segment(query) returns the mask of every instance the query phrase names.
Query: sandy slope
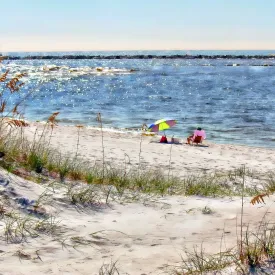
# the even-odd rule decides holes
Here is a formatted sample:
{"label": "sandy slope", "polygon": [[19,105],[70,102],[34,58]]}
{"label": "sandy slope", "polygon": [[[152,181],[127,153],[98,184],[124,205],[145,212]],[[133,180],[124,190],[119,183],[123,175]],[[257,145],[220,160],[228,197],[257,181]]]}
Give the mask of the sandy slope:
{"label": "sandy slope", "polygon": [[[140,201],[128,204],[113,202],[108,206],[104,204],[99,207],[89,208],[78,208],[68,203],[65,198],[66,187],[59,183],[50,193],[47,201],[42,204],[48,214],[54,214],[59,222],[60,229],[54,235],[45,235],[35,238],[28,238],[27,242],[15,244],[7,244],[2,236],[5,226],[5,219],[0,220],[0,274],[97,274],[101,265],[116,261],[121,274],[168,274],[165,265],[178,265],[185,249],[193,249],[194,246],[203,244],[206,252],[217,253],[220,249],[222,239],[222,249],[236,246],[236,231],[240,231],[240,216],[241,202],[240,198],[227,198],[215,199],[196,197],[185,197],[181,196],[150,198],[141,196]],[[250,168],[263,172],[274,168],[274,150],[241,146],[208,144],[210,147],[193,147],[185,145],[172,145],[172,167],[174,173],[182,176],[189,172],[200,170],[229,169],[245,164]],[[13,208],[23,216],[27,215],[26,209],[16,202],[16,198],[24,197],[34,201],[44,192],[47,187],[26,181],[1,170],[0,177],[3,181],[10,179],[7,186],[0,185],[1,199],[6,195],[10,204],[3,201],[9,210]],[[105,152],[109,161],[124,163],[126,154],[130,157],[131,165],[137,165],[139,152],[140,136],[106,132],[104,136]],[[166,168],[169,160],[170,145],[154,143],[151,137],[145,137],[142,142],[142,163],[153,166]],[[83,157],[94,161],[101,157],[101,133],[93,129],[80,129],[80,139],[79,154]],[[244,213],[244,222],[252,227],[256,227],[266,212],[266,221],[274,217],[275,211],[274,198],[270,197],[266,205],[252,206],[249,202],[250,198],[245,198]],[[72,152],[76,151],[77,131],[76,127],[59,127],[54,129],[51,143],[64,152]],[[207,206],[213,210],[214,214],[203,214],[201,210]],[[27,130],[29,135],[35,131],[35,127],[31,127]],[[18,250],[27,255],[19,257]],[[80,237],[83,244],[79,244]]]}
{"label": "sandy slope", "polygon": [[[202,242],[206,252],[216,252],[220,250],[222,235],[223,239],[222,244],[223,249],[232,247],[236,245],[236,222],[240,226],[240,207],[241,203],[239,198],[210,199],[197,197],[167,197],[142,200],[138,203],[124,204],[112,203],[108,206],[104,205],[93,209],[89,208],[81,209],[71,205],[62,200],[64,196],[64,187],[57,185],[52,200],[43,204],[47,211],[55,215],[60,222],[60,233],[52,236],[42,235],[36,239],[28,238],[28,242],[17,244],[7,244],[1,238],[0,245],[0,260],[1,274],[57,274],[96,274],[102,264],[109,264],[111,260],[118,261],[117,265],[122,274],[167,274],[164,268],[166,264],[177,265],[180,261],[180,254],[184,255],[184,249],[192,249],[196,245],[200,246]],[[1,171],[1,178],[9,178],[9,185],[1,188],[2,194],[10,191],[13,187],[13,194],[11,200],[15,208],[24,215],[24,209],[14,202],[16,197],[23,197],[35,200],[46,188]],[[252,227],[257,225],[268,208],[267,220],[273,216],[275,212],[274,198],[270,198],[266,206],[253,206],[245,199],[244,222]],[[83,245],[72,242],[74,237],[81,237],[89,244]],[[202,213],[202,209],[206,206],[210,207],[215,212],[211,215]],[[20,259],[17,254],[19,250],[30,256]],[[3,219],[0,223],[1,236],[4,228]]]}

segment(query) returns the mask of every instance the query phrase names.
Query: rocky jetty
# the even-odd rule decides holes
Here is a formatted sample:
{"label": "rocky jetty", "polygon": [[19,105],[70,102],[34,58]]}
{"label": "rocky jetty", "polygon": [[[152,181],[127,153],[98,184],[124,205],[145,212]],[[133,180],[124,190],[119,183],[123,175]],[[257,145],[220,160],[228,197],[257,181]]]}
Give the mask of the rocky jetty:
{"label": "rocky jetty", "polygon": [[212,59],[210,60],[217,59],[237,59],[241,60],[252,59],[260,59],[275,60],[275,55],[59,55],[61,56],[55,55],[30,55],[28,56],[5,56],[5,59],[12,60],[33,60],[37,59],[42,60],[48,60],[67,59],[71,59],[75,60],[80,59],[93,59],[106,60],[127,59]]}

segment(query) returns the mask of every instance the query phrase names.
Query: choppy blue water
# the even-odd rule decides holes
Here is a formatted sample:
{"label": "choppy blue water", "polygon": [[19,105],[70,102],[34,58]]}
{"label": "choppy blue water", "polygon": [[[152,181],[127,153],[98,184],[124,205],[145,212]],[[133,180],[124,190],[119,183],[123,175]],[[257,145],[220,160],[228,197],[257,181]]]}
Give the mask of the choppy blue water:
{"label": "choppy blue water", "polygon": [[[209,60],[205,59],[201,60],[128,60],[27,60],[5,61],[1,69],[10,68],[12,72],[27,72],[28,76],[22,94],[33,91],[32,95],[21,105],[21,109],[27,119],[34,120],[45,120],[52,112],[60,111],[60,123],[69,124],[81,124],[97,126],[96,114],[101,111],[104,127],[126,128],[139,127],[144,123],[149,124],[161,118],[170,118],[179,120],[177,125],[165,133],[169,135],[175,135],[181,137],[187,136],[193,129],[199,126],[205,129],[210,141],[220,143],[236,143],[269,147],[275,147],[275,66],[261,66],[265,64],[275,65],[275,59],[261,60]],[[275,51],[233,52],[227,52],[192,51],[191,54],[274,54]],[[12,103],[19,101],[18,97],[12,97],[8,100]],[[147,54],[163,54],[163,52],[137,52]],[[186,52],[175,51],[170,54],[185,54]],[[93,52],[89,54],[103,54],[98,52]],[[125,54],[125,52],[117,53],[114,54]]]}

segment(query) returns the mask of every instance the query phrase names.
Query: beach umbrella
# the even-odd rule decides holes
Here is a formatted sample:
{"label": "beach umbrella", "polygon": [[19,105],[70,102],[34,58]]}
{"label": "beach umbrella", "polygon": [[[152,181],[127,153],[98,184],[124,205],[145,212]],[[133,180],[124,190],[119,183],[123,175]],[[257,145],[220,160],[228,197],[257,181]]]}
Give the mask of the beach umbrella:
{"label": "beach umbrella", "polygon": [[165,131],[166,130],[170,128],[176,124],[176,120],[172,120],[163,119],[159,120],[152,124],[148,127],[148,131],[153,132]]}

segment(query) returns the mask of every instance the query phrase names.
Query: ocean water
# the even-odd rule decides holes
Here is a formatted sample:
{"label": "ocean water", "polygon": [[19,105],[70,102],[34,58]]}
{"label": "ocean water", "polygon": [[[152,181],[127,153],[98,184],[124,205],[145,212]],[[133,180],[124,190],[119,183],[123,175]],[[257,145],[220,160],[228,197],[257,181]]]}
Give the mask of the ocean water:
{"label": "ocean water", "polygon": [[[168,136],[186,137],[198,126],[204,128],[210,141],[219,143],[245,144],[254,146],[275,147],[275,57],[270,59],[192,59],[188,60],[178,59],[159,59],[145,60],[133,59],[111,60],[24,60],[4,61],[0,70],[10,69],[11,73],[25,72],[29,75],[24,80],[26,84],[20,93],[9,96],[8,101],[13,104],[20,101],[26,94],[30,94],[22,103],[20,109],[27,120],[45,120],[53,112],[59,111],[59,123],[71,125],[81,124],[91,126],[98,126],[96,116],[99,111],[102,115],[103,126],[109,128],[134,130],[141,127],[143,123],[150,124],[159,119],[164,118],[174,119],[178,121],[177,125],[165,132]],[[230,54],[260,54],[264,55],[275,54],[275,51],[241,51],[237,52],[199,51],[183,52],[185,51],[151,52],[131,52],[135,54]],[[109,52],[85,52],[92,55],[103,54],[109,55],[115,53]],[[9,53],[9,55],[25,56],[30,53]],[[70,54],[84,54],[76,52],[74,53],[53,53],[57,55]],[[130,54],[124,52],[114,54]],[[35,53],[39,55],[50,53]]]}

